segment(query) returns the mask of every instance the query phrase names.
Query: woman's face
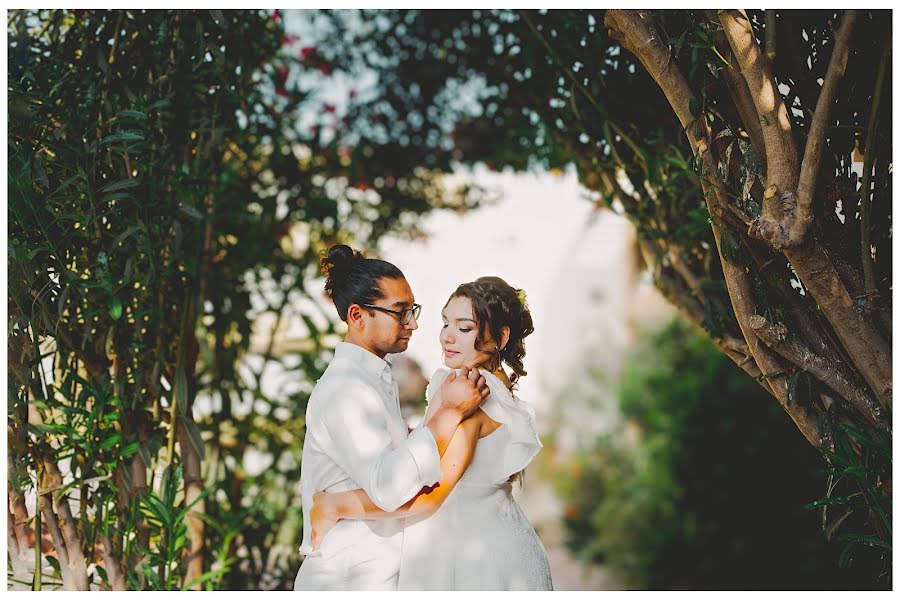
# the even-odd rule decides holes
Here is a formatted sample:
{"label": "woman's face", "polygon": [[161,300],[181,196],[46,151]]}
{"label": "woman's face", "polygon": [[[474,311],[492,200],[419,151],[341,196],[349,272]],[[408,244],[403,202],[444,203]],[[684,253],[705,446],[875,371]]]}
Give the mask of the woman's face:
{"label": "woman's face", "polygon": [[[475,349],[475,342],[478,329],[470,299],[463,297],[453,297],[442,312],[443,326],[439,338],[443,351],[443,361],[446,366],[452,369],[457,369],[463,366],[473,367],[486,363],[490,358],[490,354]],[[489,339],[485,339],[483,345],[487,348],[493,347]],[[489,332],[485,331],[486,338],[489,338]]]}

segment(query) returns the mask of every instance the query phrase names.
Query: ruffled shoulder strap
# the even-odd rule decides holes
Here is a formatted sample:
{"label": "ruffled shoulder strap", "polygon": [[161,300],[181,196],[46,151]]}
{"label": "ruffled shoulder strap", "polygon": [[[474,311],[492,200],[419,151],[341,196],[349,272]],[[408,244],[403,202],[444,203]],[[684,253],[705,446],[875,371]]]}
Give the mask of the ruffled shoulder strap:
{"label": "ruffled shoulder strap", "polygon": [[439,367],[432,376],[426,388],[425,394],[426,398],[426,404],[430,405],[433,399],[437,394],[444,381],[450,373],[450,369],[445,367]]}
{"label": "ruffled shoulder strap", "polygon": [[515,397],[509,389],[491,372],[480,369],[490,388],[490,394],[480,407],[493,420],[503,424],[507,437],[502,456],[497,461],[496,481],[501,482],[522,470],[532,461],[543,446],[537,434],[533,409],[530,404]]}

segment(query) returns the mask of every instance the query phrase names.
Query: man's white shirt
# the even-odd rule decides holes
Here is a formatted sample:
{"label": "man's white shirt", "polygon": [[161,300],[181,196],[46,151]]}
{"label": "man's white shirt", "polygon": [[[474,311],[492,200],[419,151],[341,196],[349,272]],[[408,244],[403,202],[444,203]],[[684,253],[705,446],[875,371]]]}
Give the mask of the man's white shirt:
{"label": "man's white shirt", "polygon": [[335,350],[335,356],[312,392],[306,412],[306,428],[301,467],[301,491],[304,527],[300,552],[332,569],[368,561],[382,573],[371,573],[376,579],[398,573],[404,519],[360,520],[342,520],[328,533],[317,553],[312,551],[309,515],[315,491],[337,492],[362,488],[376,505],[388,512],[396,510],[424,487],[433,485],[441,479],[440,458],[436,443],[429,429],[421,426],[409,434],[400,412],[398,388],[389,363],[355,344],[340,342]]}

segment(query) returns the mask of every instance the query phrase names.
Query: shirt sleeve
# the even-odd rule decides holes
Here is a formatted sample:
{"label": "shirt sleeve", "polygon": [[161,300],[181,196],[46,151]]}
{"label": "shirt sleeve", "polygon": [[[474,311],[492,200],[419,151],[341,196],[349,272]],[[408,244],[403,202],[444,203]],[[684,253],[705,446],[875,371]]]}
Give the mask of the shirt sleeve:
{"label": "shirt sleeve", "polygon": [[393,449],[384,404],[375,390],[361,382],[343,381],[329,395],[323,406],[323,422],[335,449],[333,459],[367,494],[378,507],[388,512],[394,511],[417,494],[424,487],[433,485],[441,479],[440,460],[436,442],[428,428],[415,429],[399,447]]}

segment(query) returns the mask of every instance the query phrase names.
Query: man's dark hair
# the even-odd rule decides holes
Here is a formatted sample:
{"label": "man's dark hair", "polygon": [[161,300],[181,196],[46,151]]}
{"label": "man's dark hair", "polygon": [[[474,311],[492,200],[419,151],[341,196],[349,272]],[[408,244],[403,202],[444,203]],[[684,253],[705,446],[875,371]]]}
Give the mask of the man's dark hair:
{"label": "man's dark hair", "polygon": [[325,290],[333,301],[339,317],[346,322],[348,309],[353,304],[371,303],[384,297],[378,281],[382,278],[402,279],[404,274],[394,265],[384,260],[368,258],[346,245],[337,245],[330,248],[320,262],[323,272],[326,276]]}

